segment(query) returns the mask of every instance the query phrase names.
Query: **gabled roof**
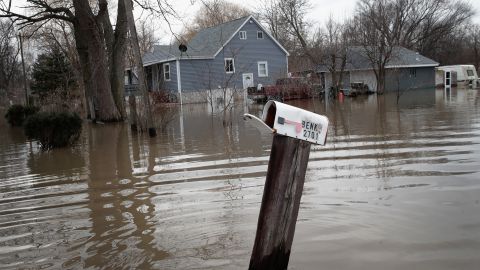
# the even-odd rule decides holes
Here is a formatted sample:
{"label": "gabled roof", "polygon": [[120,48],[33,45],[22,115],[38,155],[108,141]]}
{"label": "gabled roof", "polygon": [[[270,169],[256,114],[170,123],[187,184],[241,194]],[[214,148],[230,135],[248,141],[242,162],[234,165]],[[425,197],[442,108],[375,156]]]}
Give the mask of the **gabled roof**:
{"label": "gabled roof", "polygon": [[143,58],[144,67],[152,64],[181,59],[209,59],[214,58],[248,21],[253,20],[288,56],[288,52],[262,27],[262,25],[251,15],[240,18],[215,26],[206,28],[201,30],[186,44],[187,48],[187,52],[179,52],[178,44],[168,45],[155,45],[153,52],[146,53]]}
{"label": "gabled roof", "polygon": [[[386,66],[387,69],[392,68],[427,67],[435,67],[440,64],[420,54],[411,50],[398,46],[393,49],[392,57],[388,62]],[[353,46],[348,48],[347,53],[347,62],[345,66],[345,71],[359,70],[369,70],[373,69],[372,65],[370,61],[367,56],[366,48],[359,46]],[[319,65],[317,68],[317,72],[328,72],[328,69],[326,65]],[[337,70],[340,70],[340,62],[337,68]]]}
{"label": "gabled roof", "polygon": [[200,30],[188,43],[187,45],[188,51],[183,53],[191,57],[214,57],[219,49],[225,45],[240,29],[251,16],[247,16],[241,18],[218,25]]}

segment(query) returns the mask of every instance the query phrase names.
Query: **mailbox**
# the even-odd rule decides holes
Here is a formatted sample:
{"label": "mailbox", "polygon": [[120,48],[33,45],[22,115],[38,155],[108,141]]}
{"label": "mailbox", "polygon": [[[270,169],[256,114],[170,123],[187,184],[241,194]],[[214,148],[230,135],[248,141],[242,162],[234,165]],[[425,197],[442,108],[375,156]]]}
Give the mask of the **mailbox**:
{"label": "mailbox", "polygon": [[266,103],[263,111],[262,120],[250,114],[245,114],[244,119],[250,122],[258,128],[259,130],[282,135],[294,138],[311,142],[316,144],[325,145],[326,141],[328,125],[328,118],[299,108],[276,101],[271,100]]}

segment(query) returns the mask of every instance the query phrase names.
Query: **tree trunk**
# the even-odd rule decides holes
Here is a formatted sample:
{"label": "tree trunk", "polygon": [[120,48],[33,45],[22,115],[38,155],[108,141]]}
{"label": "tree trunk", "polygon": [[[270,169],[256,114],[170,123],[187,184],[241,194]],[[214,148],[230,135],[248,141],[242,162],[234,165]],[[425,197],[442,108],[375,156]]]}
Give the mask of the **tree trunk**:
{"label": "tree trunk", "polygon": [[[86,95],[89,103],[93,103],[94,110],[90,109],[91,115],[93,112],[96,121],[97,118],[102,121],[118,121],[122,119],[113,98],[108,67],[108,63],[104,39],[102,26],[93,13],[89,5],[88,1],[78,0],[74,0],[73,3],[75,10],[76,19],[74,25],[75,39],[80,58],[80,62],[82,66],[84,83],[86,88]],[[103,12],[100,9],[99,13]]]}
{"label": "tree trunk", "polygon": [[145,108],[146,116],[146,127],[148,130],[150,137],[156,137],[156,130],[153,125],[153,118],[150,106],[149,95],[146,85],[146,77],[144,72],[143,63],[139,46],[138,38],[135,25],[133,14],[133,7],[132,0],[124,0],[126,15],[130,36],[132,41],[133,51],[137,69],[138,69],[139,89],[143,95],[143,100]]}
{"label": "tree trunk", "polygon": [[[113,31],[108,12],[102,17],[103,30],[105,37],[106,44],[108,55],[110,75],[111,90],[116,105],[121,115],[122,119],[126,119],[126,113],[124,93],[125,56],[127,45],[127,37],[128,27],[124,0],[118,0],[117,9],[117,16],[115,28],[115,31]],[[98,2],[107,5],[107,0],[101,0]]]}
{"label": "tree trunk", "polygon": [[377,94],[383,95],[382,94],[384,93],[385,89],[385,70],[384,68],[380,68],[378,72],[377,85]]}

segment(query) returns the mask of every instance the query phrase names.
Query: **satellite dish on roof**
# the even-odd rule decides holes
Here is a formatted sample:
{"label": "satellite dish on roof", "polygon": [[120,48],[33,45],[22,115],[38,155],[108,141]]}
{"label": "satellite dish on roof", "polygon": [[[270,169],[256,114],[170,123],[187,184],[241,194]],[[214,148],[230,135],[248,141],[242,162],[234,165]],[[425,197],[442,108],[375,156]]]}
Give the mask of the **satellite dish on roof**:
{"label": "satellite dish on roof", "polygon": [[182,52],[186,52],[187,50],[187,46],[183,44],[180,44],[179,46],[179,50]]}

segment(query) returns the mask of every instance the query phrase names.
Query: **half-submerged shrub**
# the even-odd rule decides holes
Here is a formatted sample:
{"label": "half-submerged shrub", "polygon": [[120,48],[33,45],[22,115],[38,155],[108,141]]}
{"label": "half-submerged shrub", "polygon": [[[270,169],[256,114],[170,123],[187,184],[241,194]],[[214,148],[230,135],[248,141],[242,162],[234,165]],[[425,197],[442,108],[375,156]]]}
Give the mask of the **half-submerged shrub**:
{"label": "half-submerged shrub", "polygon": [[64,147],[73,144],[79,137],[81,132],[82,122],[81,118],[77,114],[65,113],[41,112],[28,117],[24,124],[25,133],[28,138],[38,140],[43,150],[60,147]]}
{"label": "half-submerged shrub", "polygon": [[38,112],[40,108],[33,106],[13,105],[11,106],[10,106],[5,115],[5,117],[11,126],[21,126],[24,122],[26,118]]}

